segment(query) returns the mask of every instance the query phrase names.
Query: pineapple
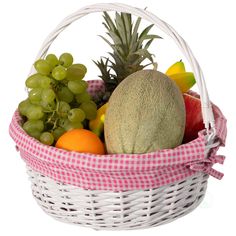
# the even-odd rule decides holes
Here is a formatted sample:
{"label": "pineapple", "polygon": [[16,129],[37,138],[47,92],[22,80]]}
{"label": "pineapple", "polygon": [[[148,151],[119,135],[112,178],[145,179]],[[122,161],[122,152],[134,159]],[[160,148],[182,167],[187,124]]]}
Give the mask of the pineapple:
{"label": "pineapple", "polygon": [[[103,57],[99,60],[94,62],[100,70],[101,74],[99,77],[103,79],[106,88],[105,95],[99,97],[101,103],[105,103],[117,85],[124,79],[129,75],[139,70],[141,70],[147,66],[153,63],[153,56],[148,50],[149,46],[150,46],[154,39],[162,37],[152,34],[148,34],[150,30],[153,26],[153,24],[146,27],[139,35],[138,30],[141,22],[141,18],[137,18],[136,22],[133,25],[131,14],[125,13],[116,13],[114,22],[106,11],[103,16],[104,20],[103,24],[107,30],[107,34],[113,42],[110,42],[106,37],[100,36],[108,45],[112,48],[113,52],[110,52],[111,59],[107,57]],[[142,62],[146,59],[148,59],[150,63],[143,65],[142,66]]]}

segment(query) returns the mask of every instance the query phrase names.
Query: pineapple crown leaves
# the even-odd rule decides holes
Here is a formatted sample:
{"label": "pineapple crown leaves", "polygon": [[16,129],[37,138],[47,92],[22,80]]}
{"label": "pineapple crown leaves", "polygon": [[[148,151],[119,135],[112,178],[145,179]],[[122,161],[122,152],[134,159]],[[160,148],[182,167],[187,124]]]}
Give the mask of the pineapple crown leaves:
{"label": "pineapple crown leaves", "polygon": [[[113,50],[116,55],[123,61],[128,62],[132,64],[136,61],[133,62],[134,58],[137,58],[137,55],[143,57],[144,61],[147,57],[152,63],[153,61],[152,55],[148,51],[149,47],[155,38],[161,38],[159,35],[148,34],[153,26],[153,24],[150,25],[143,30],[139,36],[138,30],[140,25],[141,19],[140,17],[138,18],[133,26],[131,14],[125,13],[118,14],[116,11],[114,23],[108,13],[104,11],[104,17],[103,15],[104,20],[103,24],[107,30],[107,34],[113,42],[112,44],[109,40],[102,36],[100,36]],[[145,40],[148,40],[144,46],[143,45]],[[136,53],[136,57],[134,56]]]}
{"label": "pineapple crown leaves", "polygon": [[103,79],[106,83],[107,89],[109,90],[115,88],[117,84],[116,78],[114,78],[114,74],[113,76],[110,72],[111,69],[108,66],[109,59],[104,57],[103,57],[99,60],[101,61],[94,61],[93,59],[93,62],[97,65],[100,70],[101,74],[99,77]]}
{"label": "pineapple crown leaves", "polygon": [[[131,14],[125,13],[115,13],[115,17],[114,22],[111,18],[107,12],[104,12],[103,18],[104,20],[103,24],[107,30],[106,35],[107,33],[109,40],[105,37],[100,35],[101,38],[112,48],[113,52],[110,52],[111,59],[109,58],[101,58],[100,61],[95,62],[101,72],[101,76],[100,77],[104,80],[105,84],[113,81],[116,85],[129,75],[137,71],[142,69],[147,66],[154,63],[153,60],[154,55],[149,52],[148,49],[154,39],[161,38],[160,36],[152,34],[148,34],[153,26],[153,23],[147,27],[140,33],[138,32],[141,21],[139,16],[136,21],[132,23],[132,18]],[[140,65],[145,59],[149,59],[150,63],[145,65]],[[114,74],[111,73],[113,70]]]}

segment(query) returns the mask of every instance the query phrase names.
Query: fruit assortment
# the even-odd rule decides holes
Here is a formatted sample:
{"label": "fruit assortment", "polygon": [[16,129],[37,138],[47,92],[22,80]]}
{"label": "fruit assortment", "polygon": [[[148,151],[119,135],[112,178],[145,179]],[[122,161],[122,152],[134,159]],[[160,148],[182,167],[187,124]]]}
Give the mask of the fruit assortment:
{"label": "fruit assortment", "polygon": [[[139,34],[140,18],[133,22],[131,14],[125,13],[116,13],[114,20],[104,11],[104,23],[109,39],[101,36],[111,48],[110,57],[101,57],[99,61],[94,61],[101,73],[100,78],[104,81],[105,91],[92,96],[87,92],[88,84],[84,79],[88,69],[82,64],[73,64],[73,56],[69,53],[64,53],[58,58],[53,54],[49,54],[43,59],[39,59],[34,63],[35,73],[27,78],[25,83],[28,90],[28,98],[19,104],[18,109],[23,119],[22,126],[26,133],[46,145],[50,145],[70,151],[98,154],[112,153],[146,153],[168,148],[173,148],[179,145],[190,141],[197,137],[198,132],[204,128],[201,112],[201,105],[200,100],[186,93],[195,83],[193,72],[186,72],[184,64],[181,60],[169,67],[165,74],[156,70],[156,65],[153,54],[149,52],[149,47],[155,39],[161,39],[160,35],[148,34],[154,25],[149,25]],[[153,66],[153,69],[146,69],[147,66]]]}

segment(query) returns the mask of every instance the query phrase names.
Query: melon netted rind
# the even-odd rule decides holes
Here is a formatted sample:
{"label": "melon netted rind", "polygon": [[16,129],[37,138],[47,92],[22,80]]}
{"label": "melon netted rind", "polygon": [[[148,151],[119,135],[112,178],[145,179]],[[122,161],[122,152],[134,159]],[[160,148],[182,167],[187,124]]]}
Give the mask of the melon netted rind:
{"label": "melon netted rind", "polygon": [[174,82],[164,74],[155,70],[143,70],[134,73],[129,76],[119,84],[110,97],[104,125],[106,146],[108,153],[146,153],[156,151],[162,149],[173,148],[181,144],[183,138],[185,126],[185,108],[182,93]]}

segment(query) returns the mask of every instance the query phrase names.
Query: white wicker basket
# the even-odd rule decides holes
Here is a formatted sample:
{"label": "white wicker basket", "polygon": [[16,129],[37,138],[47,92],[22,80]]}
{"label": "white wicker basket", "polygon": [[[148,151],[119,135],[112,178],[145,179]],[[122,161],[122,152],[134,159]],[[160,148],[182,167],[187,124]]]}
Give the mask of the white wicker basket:
{"label": "white wicker basket", "polygon": [[33,195],[37,202],[46,213],[58,220],[69,223],[72,223],[97,229],[112,230],[121,230],[136,229],[152,227],[173,221],[179,217],[183,216],[195,209],[202,201],[206,191],[208,175],[200,173],[192,177],[179,182],[158,188],[145,190],[119,191],[115,192],[98,190],[86,190],[71,185],[67,185],[57,182],[34,171],[28,167],[28,172],[32,186]]}
{"label": "white wicker basket", "polygon": [[[188,213],[197,207],[202,200],[206,191],[208,175],[200,172],[194,176],[178,182],[161,187],[152,189],[128,191],[119,191],[115,192],[111,191],[92,190],[88,190],[73,186],[60,183],[49,178],[28,168],[28,172],[32,186],[33,195],[44,211],[51,216],[61,221],[77,224],[90,227],[94,229],[105,229],[114,230],[143,228],[155,226],[172,221]],[[37,59],[45,56],[51,44],[58,35],[69,25],[74,21],[81,18],[86,15],[95,12],[110,11],[127,12],[145,19],[156,25],[174,40],[188,60],[195,75],[201,97],[203,117],[206,128],[208,132],[208,144],[205,151],[206,159],[209,150],[218,144],[213,144],[215,133],[215,126],[213,114],[202,72],[199,65],[185,41],[184,41],[172,27],[148,11],[132,7],[127,5],[126,4],[98,4],[85,7],[65,18],[48,37],[43,44],[37,57]]]}

